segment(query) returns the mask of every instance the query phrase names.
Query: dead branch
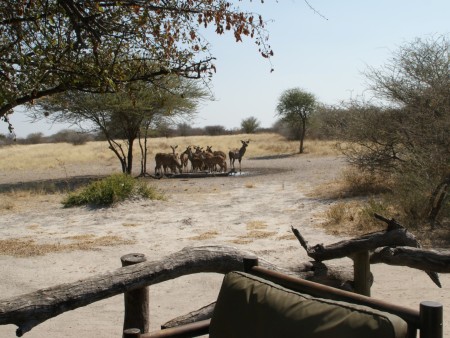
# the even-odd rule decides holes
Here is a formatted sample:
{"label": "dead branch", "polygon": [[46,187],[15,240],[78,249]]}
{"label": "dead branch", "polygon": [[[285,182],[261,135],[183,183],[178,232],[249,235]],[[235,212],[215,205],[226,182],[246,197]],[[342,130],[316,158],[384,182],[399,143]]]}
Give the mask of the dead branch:
{"label": "dead branch", "polygon": [[404,247],[396,247],[394,248],[386,247],[376,249],[370,258],[370,264],[382,263],[400,266],[406,266],[417,269],[423,270],[428,273],[437,286],[441,287],[437,273],[450,273],[450,252],[442,250],[426,250],[418,248]]}
{"label": "dead branch", "polygon": [[[342,241],[325,246],[321,243],[311,247],[306,240],[297,229],[291,227],[294,234],[299,241],[301,246],[305,249],[309,257],[317,261],[321,261],[345,257],[351,257],[360,251],[372,251],[381,248],[387,247],[386,250],[399,246],[404,247],[419,248],[415,252],[425,253],[425,250],[420,250],[421,244],[414,235],[394,219],[388,219],[375,213],[375,218],[387,223],[387,229],[383,231],[375,232],[347,240]],[[414,258],[404,259],[397,258],[398,265],[410,266],[424,271],[438,287],[441,287],[437,271],[441,271],[438,263],[436,271],[433,266],[424,261],[420,264],[416,263],[412,266],[408,265]],[[379,254],[376,257],[378,264],[384,258],[387,264],[391,264],[394,260],[387,255],[385,259],[383,255]],[[444,258],[443,265],[447,264]],[[416,260],[424,260],[418,257]],[[424,257],[429,257],[426,253]],[[403,259],[404,264],[400,264]],[[373,262],[371,257],[371,264]]]}
{"label": "dead branch", "polygon": [[355,253],[363,251],[374,250],[379,247],[390,246],[406,246],[419,247],[420,244],[413,234],[403,227],[390,227],[386,230],[367,234],[362,236],[347,240],[342,241],[328,245],[319,244],[312,246],[308,245],[308,243],[298,230],[291,226],[292,231],[299,241],[301,245],[306,251],[309,257],[310,257],[317,261],[322,261],[346,257],[350,257]]}

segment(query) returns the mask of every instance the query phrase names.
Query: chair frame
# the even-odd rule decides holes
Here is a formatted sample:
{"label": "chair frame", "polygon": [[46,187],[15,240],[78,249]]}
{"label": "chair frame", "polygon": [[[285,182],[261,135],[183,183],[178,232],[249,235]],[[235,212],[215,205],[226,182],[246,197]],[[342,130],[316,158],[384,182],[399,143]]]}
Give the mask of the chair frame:
{"label": "chair frame", "polygon": [[[407,322],[408,326],[408,338],[413,338],[417,337],[417,332],[420,331],[420,338],[443,338],[443,307],[441,303],[426,301],[421,302],[419,310],[409,308],[390,303],[377,299],[346,291],[276,272],[259,266],[257,258],[244,258],[244,271],[251,274],[267,280],[294,291],[308,294],[312,296],[362,305],[393,314],[398,316]],[[131,338],[196,337],[210,333],[209,330],[210,319],[188,324],[173,328],[169,328],[154,332],[141,334],[138,329],[129,329],[124,331],[124,338]]]}

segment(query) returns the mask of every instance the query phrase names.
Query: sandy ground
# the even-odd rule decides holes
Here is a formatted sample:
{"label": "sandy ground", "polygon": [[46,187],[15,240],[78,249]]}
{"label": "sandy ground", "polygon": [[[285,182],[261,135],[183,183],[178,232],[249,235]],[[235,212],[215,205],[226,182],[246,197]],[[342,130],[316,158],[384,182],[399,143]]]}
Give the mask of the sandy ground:
{"label": "sandy ground", "polygon": [[[153,184],[166,193],[167,201],[134,200],[111,208],[97,209],[79,208],[65,209],[61,207],[60,197],[47,196],[12,210],[0,210],[0,239],[27,238],[39,243],[64,243],[77,236],[118,236],[132,244],[99,247],[95,250],[76,250],[23,258],[0,256],[0,295],[4,299],[62,283],[74,282],[80,279],[115,270],[120,266],[120,257],[129,253],[144,253],[148,260],[158,260],[187,246],[206,245],[230,245],[253,252],[263,258],[281,266],[293,268],[298,264],[309,260],[290,230],[291,225],[298,228],[311,244],[321,243],[329,244],[342,239],[328,235],[316,225],[322,221],[323,213],[331,202],[308,197],[308,192],[317,185],[329,182],[338,175],[343,166],[341,159],[330,157],[317,158],[305,156],[282,159],[247,159],[243,161],[243,175],[219,178],[150,180]],[[421,300],[439,301],[444,304],[444,333],[448,335],[450,330],[447,324],[450,318],[450,290],[450,275],[441,275],[442,289],[437,288],[425,273],[406,268],[377,265],[371,267],[375,279],[371,296],[418,309]],[[24,337],[120,337],[123,323],[123,296],[116,296],[58,316],[32,329]],[[159,325],[177,316],[196,309],[213,301],[217,295],[222,276],[214,274],[198,274],[151,286],[151,329],[158,329]],[[16,327],[12,325],[0,326],[0,337],[14,337]],[[0,178],[0,184],[15,181],[3,174]],[[339,264],[351,264],[350,260],[341,260]],[[95,174],[86,170],[82,173]]]}

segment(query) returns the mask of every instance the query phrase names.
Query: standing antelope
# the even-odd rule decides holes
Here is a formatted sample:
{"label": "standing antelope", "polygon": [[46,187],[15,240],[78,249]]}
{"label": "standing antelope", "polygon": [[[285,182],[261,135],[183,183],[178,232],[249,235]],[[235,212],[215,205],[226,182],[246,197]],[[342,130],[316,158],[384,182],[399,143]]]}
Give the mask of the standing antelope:
{"label": "standing antelope", "polygon": [[170,146],[170,147],[172,150],[173,155],[178,159],[179,157],[177,153],[176,154],[175,149],[179,146],[177,145],[173,146]]}
{"label": "standing antelope", "polygon": [[218,166],[220,167],[220,171],[226,172],[227,170],[227,166],[225,158],[219,155],[215,155],[209,152],[205,152],[201,154],[200,153],[200,157],[203,161],[207,169],[210,173],[217,171],[216,167]]}
{"label": "standing antelope", "polygon": [[175,156],[175,155],[168,153],[157,153],[155,156],[155,160],[156,164],[155,169],[155,175],[163,175],[163,172],[161,170],[161,166],[163,167],[164,173],[165,175],[167,172],[167,167],[168,169],[169,167],[172,172],[176,172],[176,168],[178,168],[179,172],[182,173],[182,166],[181,164]]}
{"label": "standing antelope", "polygon": [[[209,153],[214,155],[215,156],[220,156],[222,157],[225,162],[226,160],[226,154],[224,152],[220,151],[214,151],[212,150],[212,146],[207,146],[206,153]],[[214,171],[216,171],[217,167],[216,165],[214,168]],[[226,164],[225,166],[225,172],[226,170]],[[222,169],[223,169],[222,165],[221,168]]]}
{"label": "standing antelope", "polygon": [[242,146],[240,149],[236,149],[229,152],[230,164],[230,168],[232,167],[234,170],[234,163],[236,159],[239,161],[239,169],[241,173],[241,162],[242,158],[246,151],[246,149],[250,141],[251,140],[246,141],[242,141],[241,139]]}
{"label": "standing antelope", "polygon": [[226,154],[224,152],[220,151],[214,151],[212,150],[212,146],[207,146],[207,150],[206,151],[215,155],[222,156],[225,160],[226,158]]}
{"label": "standing antelope", "polygon": [[193,153],[191,147],[190,147],[186,150],[188,150],[188,157],[191,162],[191,171],[194,172],[199,171],[197,170],[202,170],[204,165],[203,160],[200,158],[201,150],[200,153]]}
{"label": "standing antelope", "polygon": [[185,151],[180,154],[180,160],[184,170],[186,171],[187,169],[189,157],[189,151],[191,150],[191,146],[188,146]]}
{"label": "standing antelope", "polygon": [[170,146],[172,149],[172,153],[157,153],[155,156],[155,160],[156,164],[155,169],[155,175],[159,174],[162,175],[161,168],[162,165],[164,172],[165,175],[167,172],[167,168],[168,168],[172,171],[170,172],[176,173],[176,169],[178,168],[179,172],[182,173],[182,165],[178,160],[178,156],[175,152],[175,149],[179,146]]}

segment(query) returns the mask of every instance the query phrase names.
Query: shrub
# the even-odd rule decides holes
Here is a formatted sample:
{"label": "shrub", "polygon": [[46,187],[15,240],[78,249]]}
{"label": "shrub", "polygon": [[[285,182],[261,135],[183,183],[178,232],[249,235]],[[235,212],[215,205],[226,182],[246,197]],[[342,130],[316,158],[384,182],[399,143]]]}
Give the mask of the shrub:
{"label": "shrub", "polygon": [[338,235],[346,234],[355,236],[384,229],[386,225],[375,219],[374,214],[377,213],[387,217],[392,217],[392,212],[381,200],[374,198],[370,198],[367,200],[361,200],[341,201],[331,206],[326,212],[326,216],[327,220],[324,225],[327,230],[332,233]]}
{"label": "shrub", "polygon": [[347,197],[361,196],[365,196],[369,195],[386,193],[390,191],[390,179],[389,175],[383,176],[379,173],[362,170],[354,167],[349,167],[343,171],[342,176],[344,186],[343,188],[346,192]]}
{"label": "shrub", "polygon": [[26,143],[29,144],[38,144],[43,143],[44,139],[44,134],[41,132],[35,132],[37,133],[32,133],[27,136],[26,139]]}
{"label": "shrub", "polygon": [[218,125],[214,125],[212,126],[205,126],[204,129],[206,134],[210,136],[226,135],[226,130],[224,126]]}
{"label": "shrub", "polygon": [[74,131],[76,130],[64,129],[66,130],[62,130],[55,134],[50,137],[49,136],[49,141],[58,143],[59,142],[65,142],[70,143],[74,145],[81,145],[85,144],[89,141],[90,141],[94,140],[95,136],[88,133],[80,132]]}
{"label": "shrub", "polygon": [[109,206],[124,200],[134,197],[140,197],[152,199],[163,199],[163,196],[153,188],[148,186],[144,182],[139,181],[128,175],[122,174],[114,174],[102,180],[97,181],[90,184],[88,186],[77,191],[69,194],[66,199],[62,202],[65,207],[69,207],[85,205],[100,206]]}
{"label": "shrub", "polygon": [[241,122],[241,127],[244,133],[248,134],[255,133],[260,126],[260,123],[257,118],[253,117],[248,117],[250,118],[243,119]]}

